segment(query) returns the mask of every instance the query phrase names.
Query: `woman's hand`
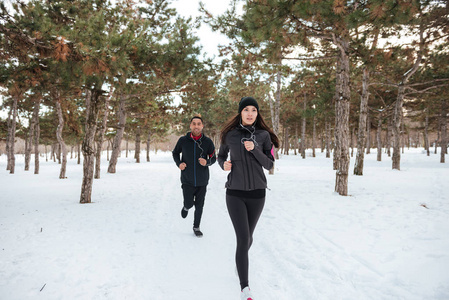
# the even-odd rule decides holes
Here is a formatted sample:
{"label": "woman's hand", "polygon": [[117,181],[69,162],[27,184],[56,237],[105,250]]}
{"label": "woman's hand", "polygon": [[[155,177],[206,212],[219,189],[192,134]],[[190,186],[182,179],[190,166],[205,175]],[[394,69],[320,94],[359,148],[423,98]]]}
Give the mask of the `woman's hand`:
{"label": "woman's hand", "polygon": [[230,171],[232,167],[232,164],[230,160],[229,161],[225,161],[223,167],[225,171]]}
{"label": "woman's hand", "polygon": [[180,170],[184,170],[186,167],[186,162],[185,164],[184,162],[180,164],[179,167]]}
{"label": "woman's hand", "polygon": [[246,141],[245,140],[244,145],[247,151],[250,151],[254,149],[254,143],[251,141]]}

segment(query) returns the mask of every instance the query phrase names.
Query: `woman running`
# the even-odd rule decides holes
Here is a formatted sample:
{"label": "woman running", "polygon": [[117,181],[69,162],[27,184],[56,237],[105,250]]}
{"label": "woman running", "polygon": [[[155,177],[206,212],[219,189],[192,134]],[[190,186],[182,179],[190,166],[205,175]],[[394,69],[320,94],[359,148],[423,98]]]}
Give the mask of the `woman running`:
{"label": "woman running", "polygon": [[[236,263],[241,289],[241,299],[248,300],[254,300],[249,287],[248,276],[249,262],[248,253],[253,241],[253,233],[264,206],[267,183],[263,168],[268,170],[273,167],[274,159],[272,150],[273,146],[279,147],[279,140],[272,130],[265,123],[259,111],[259,106],[255,98],[249,97],[243,97],[239,103],[238,114],[225,125],[221,133],[221,144],[217,160],[223,170],[230,171],[226,184],[226,204],[235,231],[237,243],[236,254]],[[230,160],[227,159],[230,151]]]}

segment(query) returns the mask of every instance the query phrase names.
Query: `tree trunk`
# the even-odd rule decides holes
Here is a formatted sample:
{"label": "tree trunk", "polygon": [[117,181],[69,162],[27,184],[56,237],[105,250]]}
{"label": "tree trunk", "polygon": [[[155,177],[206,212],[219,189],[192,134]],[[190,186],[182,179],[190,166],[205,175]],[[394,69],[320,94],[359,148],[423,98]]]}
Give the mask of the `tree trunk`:
{"label": "tree trunk", "polygon": [[334,123],[335,121],[334,129],[333,138],[334,136],[334,141],[333,148],[334,146],[333,165],[333,170],[338,170],[339,168],[340,146],[340,139],[337,135],[339,134],[339,126],[337,126],[337,121],[338,123],[339,115],[336,113],[339,111],[338,108],[339,103],[338,100],[340,96],[339,95],[339,91],[341,90],[340,83],[341,80],[339,75],[338,74],[340,71],[340,62],[341,61],[337,60],[337,64],[336,87],[334,99],[335,105],[335,116]]}
{"label": "tree trunk", "polygon": [[141,129],[139,125],[136,131],[135,148],[135,154],[134,158],[136,159],[136,163],[140,163],[140,155],[141,137]]}
{"label": "tree trunk", "polygon": [[447,137],[447,103],[446,99],[443,99],[441,111],[441,152],[440,163],[445,163],[445,156],[447,153],[447,142],[448,144]]}
{"label": "tree trunk", "polygon": [[81,160],[81,144],[79,141],[77,144],[78,151],[77,164],[80,164]]}
{"label": "tree trunk", "polygon": [[434,154],[437,154],[437,146],[438,142],[437,138],[434,142]]}
{"label": "tree trunk", "polygon": [[63,157],[62,159],[63,151],[62,147],[59,143],[58,145],[58,158],[59,164],[62,164]]}
{"label": "tree trunk", "polygon": [[[402,126],[401,135],[402,147],[405,147],[404,132],[405,132],[404,128],[404,124],[402,122],[401,128]],[[411,143],[410,131],[408,131],[407,134],[407,145],[408,149],[410,149]],[[404,152],[403,150],[402,152]]]}
{"label": "tree trunk", "polygon": [[386,147],[388,157],[391,157],[391,141],[393,138],[393,120],[390,116],[387,120],[387,134],[385,138],[387,140],[385,148]]}
{"label": "tree trunk", "polygon": [[382,112],[380,112],[378,121],[377,132],[377,161],[381,161],[382,155],[382,141],[381,137],[382,133]]}
{"label": "tree trunk", "polygon": [[[272,120],[273,127],[273,131],[278,137],[279,135],[279,123],[280,111],[281,89],[281,72],[280,67],[277,73],[277,74],[276,84],[277,88],[276,93],[276,99],[274,104],[274,106],[272,101],[270,101],[270,108]],[[279,159],[279,156],[278,149],[274,148],[275,158],[275,159]],[[269,170],[269,174],[272,175],[274,174],[275,164],[276,163],[274,163],[272,168]],[[279,68],[281,64],[281,62],[280,61],[279,64]]]}
{"label": "tree trunk", "polygon": [[338,97],[336,100],[336,146],[335,156],[337,156],[338,168],[336,171],[336,178],[335,191],[339,193],[339,195],[346,196],[348,195],[348,175],[350,159],[349,154],[349,122],[350,100],[350,80],[349,49],[349,45],[348,41],[340,39],[340,41],[336,42],[338,47],[340,48],[339,55],[339,63],[337,66],[337,78],[339,78],[337,85]]}
{"label": "tree trunk", "polygon": [[127,133],[126,144],[126,158],[128,158],[129,146],[129,133]]}
{"label": "tree trunk", "polygon": [[[119,111],[118,109],[119,122],[117,126],[117,131],[113,143],[111,157],[109,162],[108,173],[116,173],[116,166],[121,149],[121,145],[124,133],[126,121],[126,114],[125,97],[121,92],[119,100]],[[128,138],[126,141],[126,157],[128,157]]]}
{"label": "tree trunk", "polygon": [[441,122],[441,117],[440,119],[440,123],[437,130],[437,139],[435,141],[434,150],[434,154],[438,154],[437,153],[438,142],[440,138]]}
{"label": "tree trunk", "polygon": [[312,139],[312,157],[316,157],[315,149],[316,147],[316,120],[315,115],[314,113],[312,120],[313,124]]}
{"label": "tree trunk", "polygon": [[369,92],[368,88],[369,82],[369,71],[366,66],[363,71],[362,91],[360,107],[359,123],[357,139],[357,152],[354,169],[354,175],[363,175],[364,159],[364,155],[365,137],[367,133],[367,120],[368,108]]}
{"label": "tree trunk", "polygon": [[102,146],[103,144],[104,138],[107,127],[107,123],[109,112],[109,104],[113,91],[112,86],[108,95],[105,100],[104,105],[103,119],[100,128],[97,128],[96,141],[97,146],[96,150],[95,161],[95,173],[94,178],[96,179],[100,179],[101,159]]}
{"label": "tree trunk", "polygon": [[54,162],[56,161],[55,150],[55,145],[53,142],[50,147],[50,160],[54,159],[53,160]]}
{"label": "tree trunk", "polygon": [[415,148],[419,148],[421,146],[420,141],[420,134],[418,131],[416,134],[416,140],[414,144]]}
{"label": "tree trunk", "polygon": [[[30,128],[28,128],[28,130],[24,132],[25,136],[24,137],[25,146],[24,144],[24,171],[28,171],[29,169],[30,160],[31,154],[30,137]],[[31,119],[29,119],[28,122],[30,124]]]}
{"label": "tree trunk", "polygon": [[295,123],[295,144],[294,142],[295,147],[294,151],[294,155],[297,155],[297,152],[299,148],[298,132],[298,125],[296,121]]}
{"label": "tree trunk", "polygon": [[82,149],[84,158],[83,161],[83,177],[80,200],[80,203],[91,203],[95,157],[95,137],[100,104],[101,90],[97,89],[89,90],[86,90],[86,112],[85,135],[83,140]]}
{"label": "tree trunk", "polygon": [[424,47],[424,26],[421,22],[420,27],[419,35],[420,37],[419,50],[415,61],[413,66],[403,76],[398,89],[398,93],[395,105],[393,123],[393,150],[392,165],[392,169],[400,170],[400,157],[401,159],[400,150],[401,133],[402,115],[402,111],[405,94],[405,86],[408,82],[412,75],[419,69],[422,58]]}
{"label": "tree trunk", "polygon": [[426,107],[425,112],[425,120],[424,137],[424,143],[425,149],[427,153],[427,156],[430,156],[430,149],[428,133],[428,123],[429,125],[428,111]]}
{"label": "tree trunk", "polygon": [[107,142],[107,160],[109,163],[110,159],[110,155],[109,152],[112,145],[112,141],[108,139]]}
{"label": "tree trunk", "polygon": [[326,158],[330,158],[330,137],[331,135],[330,122],[327,121],[327,116],[325,119],[325,136],[326,154]]}
{"label": "tree trunk", "polygon": [[366,154],[370,154],[371,146],[371,123],[369,111],[367,113],[367,119],[366,136]]}
{"label": "tree trunk", "polygon": [[282,145],[281,149],[282,147],[281,153],[286,154],[287,145],[288,141],[288,136],[287,136],[288,134],[286,125],[284,124],[282,128],[283,128],[283,132]]}
{"label": "tree trunk", "polygon": [[[280,111],[281,91],[281,87],[282,89],[281,83],[282,73],[281,75],[281,70],[278,70],[277,75],[277,79],[276,84],[277,88],[276,95],[276,100],[274,106],[274,118],[273,129],[275,134],[277,135],[279,134],[280,116]],[[277,149],[274,149],[276,159],[279,159],[279,154]],[[274,170],[275,166],[273,163],[273,166],[269,173],[274,175]]]}
{"label": "tree trunk", "polygon": [[35,161],[34,174],[39,174],[39,170],[40,166],[39,161],[39,149],[40,129],[39,119],[40,103],[41,99],[40,96],[35,104],[35,106],[33,111],[34,127],[34,159]]}
{"label": "tree trunk", "polygon": [[53,144],[53,148],[54,162],[58,161],[58,164],[61,164],[60,149],[59,143],[57,142]]}
{"label": "tree trunk", "polygon": [[25,140],[25,164],[24,169],[25,171],[29,171],[29,169],[31,158],[32,147],[34,131],[33,121],[31,117],[29,120],[29,126],[27,134]]}
{"label": "tree trunk", "polygon": [[10,150],[11,136],[12,130],[11,132],[12,114],[14,109],[12,105],[8,113],[7,124],[7,128],[6,145],[5,147],[7,158],[6,170],[9,171],[10,169],[10,157],[11,155]]}
{"label": "tree trunk", "polygon": [[400,170],[400,149],[401,129],[400,131],[401,125],[402,112],[404,93],[405,95],[405,89],[403,85],[400,85],[398,92],[398,97],[396,101],[395,106],[393,121],[393,148],[392,165],[392,169]]}
{"label": "tree trunk", "polygon": [[61,165],[61,154],[60,156],[61,151],[60,146],[58,142],[57,142],[53,144],[54,148],[54,159],[55,163],[57,159],[59,165],[60,163]]}
{"label": "tree trunk", "polygon": [[39,120],[40,100],[40,96],[38,96],[35,102],[32,116],[30,120],[29,132],[28,141],[28,146],[26,150],[25,163],[25,170],[27,171],[29,170],[29,166],[31,159],[31,154],[34,144],[35,165],[35,169],[34,174],[39,174],[39,134],[40,136],[39,127]]}
{"label": "tree trunk", "polygon": [[149,130],[147,138],[146,147],[146,161],[149,162],[150,162],[150,148],[151,134],[151,130]]}
{"label": "tree trunk", "polygon": [[94,179],[100,179],[101,161],[101,155],[103,147],[103,139],[102,137],[100,142],[100,136],[99,138],[100,133],[98,131],[101,131],[102,129],[98,127],[97,126],[97,130],[95,145],[96,143],[95,154],[95,164],[94,175]]}
{"label": "tree trunk", "polygon": [[304,93],[303,113],[302,116],[301,137],[301,155],[304,160],[306,157],[305,153],[306,147],[305,143],[306,141],[306,116],[307,100],[307,96],[305,92]]}
{"label": "tree trunk", "polygon": [[[276,94],[276,98],[274,104],[274,108],[270,111],[272,111],[272,118],[273,130],[276,135],[280,134],[279,133],[279,129],[280,111],[281,90],[281,78],[282,80],[281,73],[280,69],[277,73],[276,85],[277,87]],[[270,101],[271,107],[273,107],[273,105]]]}
{"label": "tree trunk", "polygon": [[352,127],[350,137],[350,145],[351,151],[350,156],[353,157],[354,147],[354,141],[353,141],[355,134],[355,127]]}
{"label": "tree trunk", "polygon": [[61,105],[60,101],[59,92],[57,92],[56,95],[56,108],[58,119],[58,124],[56,133],[57,139],[61,148],[62,156],[62,161],[59,178],[62,179],[66,179],[67,154],[67,150],[66,145],[63,139],[62,134],[63,129],[64,125],[64,121],[62,113]]}
{"label": "tree trunk", "polygon": [[285,138],[284,147],[285,145],[284,150],[284,154],[289,155],[289,131],[288,126],[285,126]]}
{"label": "tree trunk", "polygon": [[326,128],[325,127],[323,131],[321,131],[320,136],[320,140],[319,138],[320,144],[320,149],[321,153],[323,153],[325,149],[325,132]]}
{"label": "tree trunk", "polygon": [[9,153],[8,162],[10,173],[10,174],[14,174],[15,170],[15,141],[16,125],[16,121],[18,113],[18,96],[14,96],[13,98],[12,119],[10,124],[9,133]]}

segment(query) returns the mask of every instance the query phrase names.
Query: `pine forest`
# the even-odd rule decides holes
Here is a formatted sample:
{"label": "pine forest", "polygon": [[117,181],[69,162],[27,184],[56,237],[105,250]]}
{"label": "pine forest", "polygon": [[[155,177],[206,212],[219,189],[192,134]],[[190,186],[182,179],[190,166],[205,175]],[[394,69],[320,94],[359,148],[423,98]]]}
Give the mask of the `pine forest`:
{"label": "pine forest", "polygon": [[[55,160],[60,164],[59,178],[63,180],[71,175],[66,160],[75,158],[84,168],[79,203],[92,203],[92,189],[101,174],[120,172],[119,156],[133,153],[136,163],[151,163],[150,150],[172,151],[172,139],[188,132],[190,117],[200,114],[205,121],[205,131],[219,149],[219,136],[224,123],[236,114],[239,100],[246,95],[259,100],[261,113],[282,143],[275,156],[297,155],[297,159],[314,159],[315,151],[325,152],[335,171],[335,193],[348,196],[348,176],[364,174],[364,157],[377,148],[377,160],[391,160],[391,169],[401,170],[401,154],[406,147],[423,147],[427,155],[440,155],[440,162],[444,164],[448,146],[449,80],[449,1],[445,0],[322,0],[263,0],[231,1],[227,10],[219,15],[212,13],[206,4],[198,2],[199,18],[181,16],[171,1],[163,0],[1,0],[0,6],[0,155],[7,155],[6,164],[0,167],[13,175],[16,171],[15,156],[25,156],[25,171],[39,173],[39,161]],[[219,56],[213,57],[202,52],[203,41],[196,33],[201,25],[221,34],[227,42],[219,45]],[[103,151],[107,151],[109,167],[101,171],[99,161]],[[350,169],[350,159],[355,160],[354,168]],[[306,155],[306,149],[313,151],[311,156]],[[274,168],[269,172],[276,176]]]}

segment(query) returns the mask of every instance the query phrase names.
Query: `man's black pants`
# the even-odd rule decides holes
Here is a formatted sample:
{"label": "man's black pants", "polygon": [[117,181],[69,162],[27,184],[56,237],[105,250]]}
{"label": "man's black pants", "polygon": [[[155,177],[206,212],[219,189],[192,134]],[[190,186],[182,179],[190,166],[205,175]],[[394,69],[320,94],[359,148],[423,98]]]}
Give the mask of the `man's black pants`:
{"label": "man's black pants", "polygon": [[195,187],[187,184],[183,184],[182,186],[184,201],[184,206],[187,210],[195,206],[194,221],[193,225],[195,228],[199,228],[203,211],[203,207],[204,205],[207,186],[201,186]]}

